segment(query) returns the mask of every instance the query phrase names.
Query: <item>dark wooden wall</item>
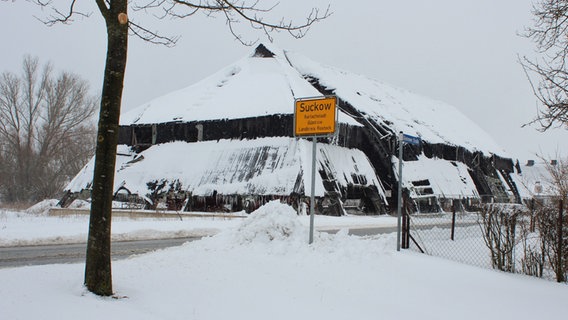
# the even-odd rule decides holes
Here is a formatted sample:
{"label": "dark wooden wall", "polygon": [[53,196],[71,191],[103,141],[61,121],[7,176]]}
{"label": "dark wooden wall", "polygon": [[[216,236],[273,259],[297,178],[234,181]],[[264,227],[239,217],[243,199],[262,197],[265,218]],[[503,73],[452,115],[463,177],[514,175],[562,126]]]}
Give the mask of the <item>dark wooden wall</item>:
{"label": "dark wooden wall", "polygon": [[175,141],[198,142],[198,126],[202,126],[202,140],[206,141],[210,140],[229,139],[252,139],[264,137],[285,136],[293,136],[293,115],[289,115],[275,115],[238,119],[225,119],[205,121],[179,122],[173,122],[154,124],[146,124],[125,126],[121,126],[119,130],[119,144],[123,144],[131,146],[157,144]]}
{"label": "dark wooden wall", "polygon": [[[293,114],[280,114],[237,119],[224,119],[204,121],[178,122],[124,126],[120,126],[119,137],[119,143],[135,147],[139,151],[155,144],[177,141],[198,142],[200,136],[203,141],[226,139],[253,139],[265,137],[287,136],[292,138],[294,121]],[[362,122],[360,126],[355,126],[342,123],[338,124],[338,132],[334,137],[324,138],[318,138],[318,141],[328,143],[333,142],[340,146],[359,149],[365,153],[374,167],[377,175],[386,189],[392,191],[392,196],[389,200],[389,207],[396,207],[396,187],[397,183],[391,161],[392,154],[397,156],[398,144],[395,133],[384,123],[372,123],[362,114],[358,114],[357,110],[344,101],[339,100],[340,109],[354,116]],[[485,195],[492,195],[492,190],[487,180],[491,177],[497,177],[497,170],[506,175],[514,171],[513,160],[495,155],[486,156],[479,152],[472,152],[462,147],[444,144],[433,144],[424,141],[420,146],[405,145],[403,151],[403,157],[406,162],[416,160],[419,155],[423,154],[430,158],[437,158],[465,163],[470,169],[470,174],[480,194]]]}

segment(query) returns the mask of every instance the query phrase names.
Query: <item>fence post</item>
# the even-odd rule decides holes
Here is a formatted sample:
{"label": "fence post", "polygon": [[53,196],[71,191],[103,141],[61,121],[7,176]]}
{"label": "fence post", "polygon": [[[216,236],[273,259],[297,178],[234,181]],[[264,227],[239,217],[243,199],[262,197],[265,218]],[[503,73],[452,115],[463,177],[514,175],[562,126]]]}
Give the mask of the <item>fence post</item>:
{"label": "fence post", "polygon": [[406,236],[407,232],[406,225],[406,220],[407,218],[403,211],[401,214],[401,249],[406,249]]}
{"label": "fence post", "polygon": [[560,199],[559,204],[559,211],[557,225],[557,271],[556,269],[557,282],[563,282],[565,281],[564,277],[564,273],[562,260],[563,240],[563,199]]}
{"label": "fence post", "polygon": [[406,218],[405,225],[406,232],[405,233],[405,249],[409,249],[410,239],[410,217],[407,211],[406,210],[404,214]]}
{"label": "fence post", "polygon": [[452,214],[451,231],[451,240],[454,241],[455,228],[456,210],[456,204],[455,200],[456,199],[452,200],[453,204],[452,209]]}
{"label": "fence post", "polygon": [[401,237],[402,237],[401,242],[401,248],[404,249],[408,249],[409,247],[409,219],[406,208],[407,202],[407,198],[403,196],[402,199],[402,208],[401,212],[402,218],[402,223],[401,230],[402,228]]}

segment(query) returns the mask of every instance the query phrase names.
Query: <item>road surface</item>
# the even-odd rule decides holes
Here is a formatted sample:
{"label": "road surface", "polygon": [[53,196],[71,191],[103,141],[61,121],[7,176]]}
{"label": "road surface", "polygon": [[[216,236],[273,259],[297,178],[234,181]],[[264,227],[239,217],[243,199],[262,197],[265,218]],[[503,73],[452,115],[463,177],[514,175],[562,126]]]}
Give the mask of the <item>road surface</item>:
{"label": "road surface", "polygon": [[[36,265],[72,263],[77,263],[85,261],[86,243],[79,244],[65,244],[7,247],[0,247],[0,268],[16,267]],[[165,248],[177,246],[189,241],[194,241],[202,237],[190,237],[188,238],[179,238],[131,241],[116,241],[112,243],[112,259],[117,260],[124,259],[130,256],[149,252]],[[396,227],[374,227],[372,228],[353,228],[349,229],[349,234],[360,236],[366,236],[387,233],[396,232]],[[330,230],[321,230],[330,233],[336,233],[339,229],[332,229]]]}
{"label": "road surface", "polygon": [[[86,248],[86,243],[79,244],[66,244],[48,245],[28,246],[0,247],[0,268],[14,267],[34,265],[56,264],[67,263],[77,263],[85,260]],[[117,260],[126,258],[132,255],[141,254],[169,247],[178,246],[188,241],[193,241],[202,237],[191,237],[189,238],[180,238],[149,240],[127,241],[117,241],[112,243],[112,256],[113,260]]]}

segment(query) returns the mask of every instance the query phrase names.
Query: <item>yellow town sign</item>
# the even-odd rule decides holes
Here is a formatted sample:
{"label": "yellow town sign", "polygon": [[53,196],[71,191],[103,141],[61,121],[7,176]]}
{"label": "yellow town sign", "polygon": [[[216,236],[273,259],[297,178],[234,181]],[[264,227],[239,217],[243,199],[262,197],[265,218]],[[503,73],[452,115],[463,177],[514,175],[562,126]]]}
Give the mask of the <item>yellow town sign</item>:
{"label": "yellow town sign", "polygon": [[295,116],[294,124],[295,130],[294,132],[296,136],[308,136],[329,135],[335,133],[337,115],[336,110],[336,104],[337,100],[335,96],[330,96],[326,97],[298,99],[295,102]]}

